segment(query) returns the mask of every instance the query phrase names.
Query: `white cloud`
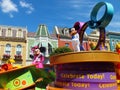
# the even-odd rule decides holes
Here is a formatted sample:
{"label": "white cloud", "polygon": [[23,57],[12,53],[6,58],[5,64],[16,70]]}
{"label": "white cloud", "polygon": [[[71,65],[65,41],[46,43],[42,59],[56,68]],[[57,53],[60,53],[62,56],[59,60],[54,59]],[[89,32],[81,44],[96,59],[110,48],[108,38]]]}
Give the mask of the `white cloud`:
{"label": "white cloud", "polygon": [[[90,16],[91,11],[95,4],[95,2],[94,1],[84,0],[67,0],[69,1],[65,1],[67,2],[63,4],[68,5],[66,6],[72,10],[69,12],[66,11],[67,14],[68,12],[68,16],[66,17],[71,16],[68,18],[69,20],[72,19],[71,20],[75,18],[77,18],[74,16],[81,16],[79,17],[89,18]],[[70,18],[70,17],[74,17],[74,18]],[[72,13],[72,14],[71,15],[71,13]]]}
{"label": "white cloud", "polygon": [[[83,9],[87,7],[88,8],[92,8],[95,3],[94,1],[81,0],[71,0],[67,3],[70,3],[71,7],[78,9],[78,8],[82,8]],[[71,6],[71,4],[72,4],[72,5]]]}
{"label": "white cloud", "polygon": [[25,1],[21,1],[19,2],[21,7],[29,9],[26,11],[27,14],[31,14],[32,13],[34,9],[32,5],[33,4],[27,3]]}
{"label": "white cloud", "polygon": [[11,16],[9,17],[14,17],[12,13],[13,12],[18,12],[17,5],[10,0],[3,0],[0,2],[0,6],[1,8],[3,13],[7,13]]}

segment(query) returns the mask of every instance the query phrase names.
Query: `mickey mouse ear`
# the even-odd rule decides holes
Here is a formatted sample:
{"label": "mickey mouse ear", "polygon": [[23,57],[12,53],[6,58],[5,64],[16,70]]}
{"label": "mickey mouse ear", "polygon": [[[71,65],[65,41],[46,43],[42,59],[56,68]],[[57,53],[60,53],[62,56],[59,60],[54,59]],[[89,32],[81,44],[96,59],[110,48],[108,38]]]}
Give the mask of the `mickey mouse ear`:
{"label": "mickey mouse ear", "polygon": [[69,28],[69,33],[70,33],[74,30],[76,29],[73,27],[71,28]]}
{"label": "mickey mouse ear", "polygon": [[38,43],[37,47],[38,45],[38,48],[42,47],[42,43]]}
{"label": "mickey mouse ear", "polygon": [[44,47],[40,47],[40,52],[44,53],[46,50],[46,48]]}

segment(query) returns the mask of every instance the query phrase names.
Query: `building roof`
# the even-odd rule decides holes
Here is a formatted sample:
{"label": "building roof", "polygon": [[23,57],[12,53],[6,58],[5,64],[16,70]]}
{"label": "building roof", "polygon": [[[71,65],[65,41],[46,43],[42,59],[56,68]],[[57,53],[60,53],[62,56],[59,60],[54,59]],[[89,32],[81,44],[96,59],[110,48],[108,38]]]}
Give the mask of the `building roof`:
{"label": "building roof", "polygon": [[71,39],[71,37],[69,33],[69,28],[63,27],[59,27],[55,26],[54,33],[58,35],[59,35],[60,38],[67,39]]}
{"label": "building roof", "polygon": [[89,35],[90,36],[99,36],[100,34],[99,30],[97,29],[93,30]]}
{"label": "building roof", "polygon": [[110,35],[120,35],[120,32],[109,31],[105,34]]}
{"label": "building roof", "polygon": [[37,33],[33,32],[28,32],[27,35],[27,37],[35,37],[35,34]]}
{"label": "building roof", "polygon": [[17,26],[5,25],[0,25],[0,27],[5,28],[17,29],[21,29],[27,31],[27,27]]}
{"label": "building roof", "polygon": [[57,39],[57,38],[56,34],[50,34],[50,38],[53,39]]}
{"label": "building roof", "polygon": [[37,30],[36,35],[38,37],[50,37],[47,26],[43,24],[39,25]]}

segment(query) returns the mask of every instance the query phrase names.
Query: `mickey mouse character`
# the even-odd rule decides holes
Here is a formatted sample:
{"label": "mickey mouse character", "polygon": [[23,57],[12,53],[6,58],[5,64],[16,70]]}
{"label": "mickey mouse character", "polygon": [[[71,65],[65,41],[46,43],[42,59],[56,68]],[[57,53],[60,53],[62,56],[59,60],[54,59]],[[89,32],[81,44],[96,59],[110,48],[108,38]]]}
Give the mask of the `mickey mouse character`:
{"label": "mickey mouse character", "polygon": [[79,35],[76,29],[75,31],[75,28],[71,28],[70,27],[69,32],[72,38],[72,44],[74,51],[75,52],[79,52],[80,50],[80,44],[79,39]]}
{"label": "mickey mouse character", "polygon": [[31,48],[30,56],[33,60],[32,64],[35,64],[36,66],[36,68],[44,68],[43,61],[44,63],[44,55],[43,54],[46,50],[46,48],[44,47],[40,47],[39,49],[39,45],[35,46]]}

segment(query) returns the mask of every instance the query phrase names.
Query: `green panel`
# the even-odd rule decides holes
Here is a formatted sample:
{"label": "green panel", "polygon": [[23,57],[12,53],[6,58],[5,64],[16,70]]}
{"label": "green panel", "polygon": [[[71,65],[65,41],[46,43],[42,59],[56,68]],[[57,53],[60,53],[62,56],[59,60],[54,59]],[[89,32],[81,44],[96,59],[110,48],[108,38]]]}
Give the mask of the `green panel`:
{"label": "green panel", "polygon": [[7,76],[7,74],[0,74],[0,88],[6,87],[4,86],[6,85],[8,81]]}
{"label": "green panel", "polygon": [[39,78],[43,78],[43,81],[39,82],[38,82],[34,85],[36,86],[35,90],[45,90],[45,89],[47,85],[55,80],[55,74],[52,70],[46,69],[39,69],[34,66],[28,66],[26,67],[20,68],[15,70],[6,72],[0,73],[0,88],[3,88],[5,90],[19,90],[19,89],[27,87],[35,83],[35,81],[39,79]]}
{"label": "green panel", "polygon": [[48,36],[46,34],[46,30],[44,25],[43,27],[42,25],[41,36]]}
{"label": "green panel", "polygon": [[[34,83],[33,78],[32,80],[32,75],[30,71],[31,70],[25,70],[23,74],[23,71],[21,75],[21,72],[16,73],[18,74],[12,73],[10,74],[11,78],[8,80],[10,80],[7,84],[5,88],[6,89],[10,89],[8,90],[12,89],[11,90],[23,88],[28,86]],[[18,75],[19,75],[19,76],[18,77]],[[13,76],[13,77],[12,78],[12,76]]]}
{"label": "green panel", "polygon": [[4,88],[6,90],[19,90],[17,89],[28,87],[30,85],[34,84],[34,83],[40,76],[36,74],[39,72],[35,72],[36,70],[36,68],[35,67],[31,65],[32,66],[22,67],[24,68],[19,68],[15,70],[10,71],[6,71],[2,73],[0,73],[0,88]]}
{"label": "green panel", "polygon": [[45,37],[43,36],[48,37],[49,37],[49,35],[48,30],[46,25],[39,25],[37,30],[36,35],[38,37],[43,37],[41,36]]}

